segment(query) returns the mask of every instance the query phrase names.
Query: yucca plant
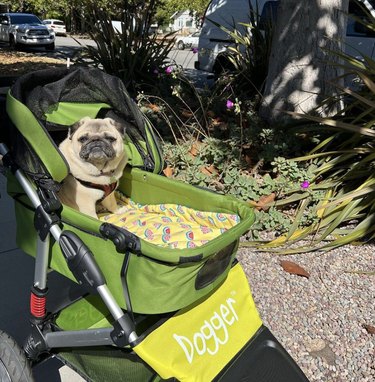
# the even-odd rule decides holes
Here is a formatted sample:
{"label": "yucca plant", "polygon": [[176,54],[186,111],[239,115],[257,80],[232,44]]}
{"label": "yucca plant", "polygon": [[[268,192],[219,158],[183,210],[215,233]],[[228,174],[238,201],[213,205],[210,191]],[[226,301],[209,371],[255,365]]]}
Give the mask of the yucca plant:
{"label": "yucca plant", "polygon": [[[97,46],[86,46],[83,51],[82,59],[83,63],[89,61],[91,65],[100,67],[106,72],[122,79],[128,90],[132,93],[152,87],[157,90],[159,73],[165,69],[169,61],[168,55],[174,44],[173,32],[160,38],[155,34],[149,33],[152,22],[152,18],[156,10],[157,0],[148,0],[143,3],[142,9],[133,1],[124,0],[113,2],[110,9],[98,6],[96,2],[91,1],[85,2],[85,18],[90,26],[89,35],[95,42]],[[120,21],[117,26],[113,27],[112,20]]]}

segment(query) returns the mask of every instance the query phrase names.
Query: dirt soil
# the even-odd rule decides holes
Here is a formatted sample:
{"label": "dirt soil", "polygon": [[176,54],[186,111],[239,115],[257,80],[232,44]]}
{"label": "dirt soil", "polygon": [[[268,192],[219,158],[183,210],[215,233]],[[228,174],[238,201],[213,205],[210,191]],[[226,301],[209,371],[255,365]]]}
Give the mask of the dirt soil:
{"label": "dirt soil", "polygon": [[38,55],[28,52],[12,51],[5,49],[0,48],[0,77],[11,77],[20,76],[35,70],[65,66],[66,64],[65,60],[59,59]]}

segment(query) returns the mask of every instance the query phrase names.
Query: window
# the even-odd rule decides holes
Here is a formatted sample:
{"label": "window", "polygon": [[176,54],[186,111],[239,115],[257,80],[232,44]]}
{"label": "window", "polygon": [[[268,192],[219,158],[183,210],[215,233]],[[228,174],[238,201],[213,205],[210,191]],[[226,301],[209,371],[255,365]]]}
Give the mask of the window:
{"label": "window", "polygon": [[349,1],[349,14],[347,22],[347,36],[368,37],[373,37],[375,34],[375,32],[367,27],[366,24],[372,24],[370,16],[366,11],[361,5],[354,1]]}
{"label": "window", "polygon": [[12,15],[10,16],[11,20],[11,23],[14,24],[18,25],[19,24],[41,24],[41,22],[38,17],[37,17],[34,15]]}

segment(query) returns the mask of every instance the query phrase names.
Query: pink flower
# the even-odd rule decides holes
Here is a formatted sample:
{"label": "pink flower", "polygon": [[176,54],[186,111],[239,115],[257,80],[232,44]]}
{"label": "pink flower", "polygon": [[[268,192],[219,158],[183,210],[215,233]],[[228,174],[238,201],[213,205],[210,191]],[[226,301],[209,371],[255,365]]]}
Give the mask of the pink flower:
{"label": "pink flower", "polygon": [[229,99],[226,101],[226,105],[227,109],[230,109],[234,107],[234,103]]}
{"label": "pink flower", "polygon": [[173,69],[172,66],[168,66],[165,70],[166,74],[168,74],[168,75],[172,73]]}
{"label": "pink flower", "polygon": [[310,182],[306,180],[304,181],[300,184],[300,187],[304,190],[308,189],[310,185]]}

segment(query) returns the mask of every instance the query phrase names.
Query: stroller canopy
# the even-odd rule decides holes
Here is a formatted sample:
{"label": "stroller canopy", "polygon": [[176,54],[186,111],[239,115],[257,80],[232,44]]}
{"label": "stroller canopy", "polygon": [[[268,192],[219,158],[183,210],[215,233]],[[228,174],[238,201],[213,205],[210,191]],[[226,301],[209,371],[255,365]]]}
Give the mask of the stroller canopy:
{"label": "stroller canopy", "polygon": [[[154,172],[160,172],[162,165],[161,155],[156,140],[149,123],[129,95],[123,83],[119,78],[107,74],[98,69],[81,67],[73,69],[56,69],[36,71],[21,77],[11,89],[7,102],[7,110],[11,120],[20,132],[23,138],[13,140],[13,145],[19,146],[14,151],[19,153],[17,162],[25,171],[37,173],[46,172],[55,180],[59,182],[65,178],[69,171],[67,164],[57,148],[58,143],[66,137],[69,126],[86,116],[97,118],[110,117],[118,121],[125,120],[133,125],[134,129],[127,129],[127,140],[137,147],[128,147],[130,159],[137,155],[139,167],[143,166]],[[38,161],[37,157],[41,158],[44,170]]]}

